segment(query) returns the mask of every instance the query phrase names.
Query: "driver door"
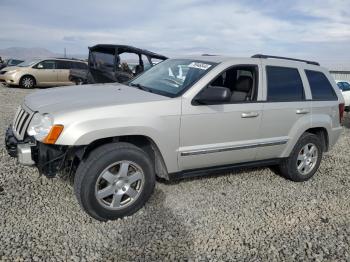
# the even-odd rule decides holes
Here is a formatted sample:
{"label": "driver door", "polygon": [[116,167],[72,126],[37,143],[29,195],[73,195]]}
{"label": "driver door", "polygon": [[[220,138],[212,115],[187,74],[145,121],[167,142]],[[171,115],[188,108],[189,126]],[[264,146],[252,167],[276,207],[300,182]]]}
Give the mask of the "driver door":
{"label": "driver door", "polygon": [[40,62],[33,68],[35,71],[35,78],[37,82],[37,84],[44,85],[54,85],[58,83],[58,78],[56,61],[54,60],[45,60]]}
{"label": "driver door", "polygon": [[[209,105],[197,104],[193,103],[193,98],[183,98],[180,134],[179,163],[180,170],[185,170],[227,165],[238,163],[247,162],[255,160],[256,152],[256,146],[258,143],[260,123],[262,116],[262,103],[257,102],[258,94],[260,97],[262,78],[261,67],[258,65],[246,65],[254,71],[252,78],[252,86],[254,94],[251,93],[252,100],[232,101],[221,104]],[[226,71],[220,73],[217,77],[213,79],[209,85],[221,86],[229,88],[235,93],[235,87],[234,81],[239,80],[238,70],[230,70],[236,72],[231,78],[231,84],[224,82],[228,79],[227,75],[225,80],[217,81]]]}

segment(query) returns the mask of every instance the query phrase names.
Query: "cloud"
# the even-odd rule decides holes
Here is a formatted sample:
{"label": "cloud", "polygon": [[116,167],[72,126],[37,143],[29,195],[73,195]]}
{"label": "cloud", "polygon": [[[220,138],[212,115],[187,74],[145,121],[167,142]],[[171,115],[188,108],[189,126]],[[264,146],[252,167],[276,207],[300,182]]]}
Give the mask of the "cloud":
{"label": "cloud", "polygon": [[37,46],[49,48],[58,53],[65,47],[72,53],[87,53],[87,47],[99,43],[119,43],[135,45],[172,56],[181,54],[198,53],[230,54],[234,56],[246,56],[256,53],[265,53],[315,59],[331,63],[339,61],[346,64],[350,59],[350,2],[339,0],[305,1],[274,1],[270,0],[238,1],[210,1],[188,0],[168,1],[134,0],[118,2],[112,0],[96,1],[70,1],[66,0],[45,2],[37,0],[28,1],[20,0],[16,1],[1,1],[2,19],[0,30],[7,41],[0,41],[0,47],[17,46]]}

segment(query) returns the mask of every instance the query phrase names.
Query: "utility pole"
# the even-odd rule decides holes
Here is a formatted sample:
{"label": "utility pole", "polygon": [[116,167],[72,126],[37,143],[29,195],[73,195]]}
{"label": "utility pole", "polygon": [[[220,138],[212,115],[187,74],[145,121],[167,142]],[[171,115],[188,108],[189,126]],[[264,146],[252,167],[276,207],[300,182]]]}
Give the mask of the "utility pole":
{"label": "utility pole", "polygon": [[68,57],[66,55],[66,48],[64,48],[64,58]]}

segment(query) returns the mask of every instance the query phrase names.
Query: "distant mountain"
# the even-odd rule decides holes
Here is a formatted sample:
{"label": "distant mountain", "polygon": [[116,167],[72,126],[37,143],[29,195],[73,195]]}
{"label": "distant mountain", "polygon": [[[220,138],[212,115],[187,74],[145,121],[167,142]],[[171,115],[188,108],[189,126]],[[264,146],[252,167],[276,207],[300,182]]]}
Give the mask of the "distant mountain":
{"label": "distant mountain", "polygon": [[[35,58],[56,57],[63,57],[63,54],[58,54],[51,51],[45,48],[34,47],[34,48],[13,47],[12,47],[4,49],[0,49],[0,55],[3,59],[10,58],[28,59]],[[76,55],[68,54],[67,57],[72,57],[76,58],[85,59],[87,58],[87,55]]]}

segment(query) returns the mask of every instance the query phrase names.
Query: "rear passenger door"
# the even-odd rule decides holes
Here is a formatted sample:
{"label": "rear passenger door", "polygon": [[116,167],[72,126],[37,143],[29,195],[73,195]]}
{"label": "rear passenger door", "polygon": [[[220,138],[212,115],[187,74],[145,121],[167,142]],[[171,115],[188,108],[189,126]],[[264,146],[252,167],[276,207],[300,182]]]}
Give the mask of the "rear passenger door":
{"label": "rear passenger door", "polygon": [[309,128],[311,125],[311,100],[310,90],[304,86],[308,87],[306,78],[304,72],[299,67],[297,63],[288,63],[281,61],[263,60],[264,80],[264,92],[265,102],[263,108],[263,114],[260,133],[260,138],[262,143],[261,147],[257,149],[257,153],[256,160],[269,159],[284,157],[285,151],[289,142],[298,135],[300,128]]}

